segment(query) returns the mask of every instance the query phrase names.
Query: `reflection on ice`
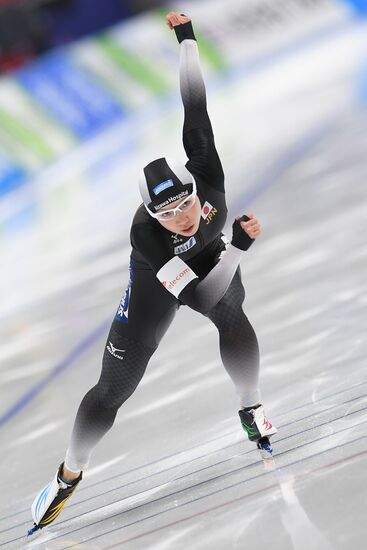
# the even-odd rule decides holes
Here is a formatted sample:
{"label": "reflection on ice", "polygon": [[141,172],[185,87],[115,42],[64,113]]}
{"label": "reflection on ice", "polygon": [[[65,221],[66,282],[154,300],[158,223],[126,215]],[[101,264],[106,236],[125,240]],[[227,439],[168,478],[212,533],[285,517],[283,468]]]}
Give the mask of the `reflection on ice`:
{"label": "reflection on ice", "polygon": [[191,535],[196,527],[195,523],[191,525],[187,525],[179,530],[177,530],[173,527],[167,530],[164,537],[157,543],[149,546],[149,550],[171,550],[181,541],[184,545],[186,538]]}
{"label": "reflection on ice", "polygon": [[39,428],[34,430],[19,438],[14,440],[7,445],[7,449],[12,449],[10,448],[18,447],[27,443],[31,442],[59,429],[64,423],[64,421],[57,421],[55,422],[51,422],[43,425]]}
{"label": "reflection on ice", "polygon": [[119,456],[115,458],[108,461],[106,461],[99,465],[88,469],[88,470],[83,473],[83,478],[84,480],[99,474],[114,465],[124,460],[126,457],[128,453]]}
{"label": "reflection on ice", "polygon": [[281,471],[276,471],[276,476],[279,482],[284,504],[281,515],[282,522],[285,530],[289,533],[293,543],[294,550],[335,550],[326,537],[310,519],[297,496],[294,486],[295,480],[293,475],[283,475]]}
{"label": "reflection on ice", "polygon": [[[180,390],[172,392],[159,399],[154,400],[153,402],[124,414],[124,420],[135,418],[144,415],[173,403],[177,403],[184,398],[190,398],[194,394],[201,391],[196,382],[192,384],[186,384],[185,387]],[[223,373],[207,376],[205,380],[205,384],[207,388],[218,385],[222,382],[224,377]]]}

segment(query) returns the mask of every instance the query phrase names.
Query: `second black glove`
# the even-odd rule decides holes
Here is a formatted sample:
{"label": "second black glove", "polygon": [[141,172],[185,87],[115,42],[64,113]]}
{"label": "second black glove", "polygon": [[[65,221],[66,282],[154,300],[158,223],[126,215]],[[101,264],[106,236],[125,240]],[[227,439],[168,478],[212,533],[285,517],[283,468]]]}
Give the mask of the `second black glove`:
{"label": "second black glove", "polygon": [[241,221],[248,221],[251,219],[244,215],[239,219],[234,221],[232,226],[233,234],[231,244],[237,248],[241,250],[246,251],[253,243],[255,239],[252,239],[243,229],[240,224]]}

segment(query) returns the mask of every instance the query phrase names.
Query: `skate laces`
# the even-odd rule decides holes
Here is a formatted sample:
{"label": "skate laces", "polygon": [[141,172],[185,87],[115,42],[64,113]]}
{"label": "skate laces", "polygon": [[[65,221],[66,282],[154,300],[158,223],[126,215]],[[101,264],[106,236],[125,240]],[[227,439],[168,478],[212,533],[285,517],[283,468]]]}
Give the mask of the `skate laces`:
{"label": "skate laces", "polygon": [[64,480],[58,476],[57,478],[58,484],[60,489],[66,489],[72,487],[72,483],[69,483]]}

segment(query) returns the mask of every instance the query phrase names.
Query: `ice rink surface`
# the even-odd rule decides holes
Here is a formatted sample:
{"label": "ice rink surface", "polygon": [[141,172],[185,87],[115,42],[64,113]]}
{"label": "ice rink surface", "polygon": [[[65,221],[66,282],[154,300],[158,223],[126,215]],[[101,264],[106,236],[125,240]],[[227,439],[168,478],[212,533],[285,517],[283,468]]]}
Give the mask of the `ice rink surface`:
{"label": "ice rink surface", "polygon": [[[367,430],[366,314],[367,302],[367,113],[355,74],[366,58],[367,28],[356,25],[320,44],[306,50],[296,61],[307,68],[300,81],[291,56],[252,75],[209,87],[211,113],[226,174],[230,213],[253,211],[262,223],[263,234],[242,260],[242,272],[246,293],[244,308],[257,333],[261,351],[261,388],[267,413],[279,430],[272,440],[276,456],[272,467],[266,467],[241,429],[237,415],[237,398],[220,361],[216,330],[207,319],[183,306],[149,365],[146,376],[133,396],[124,404],[114,426],[96,450],[84,480],[56,523],[28,540],[23,536],[32,525],[30,506],[37,491],[47,482],[62,461],[78,404],[85,393],[97,379],[109,324],[128,280],[128,229],[138,198],[135,183],[127,184],[132,168],[109,150],[114,134],[105,137],[105,150],[96,144],[100,157],[76,169],[72,160],[57,167],[49,188],[39,179],[31,189],[8,202],[6,212],[23,212],[12,229],[12,216],[3,216],[2,250],[8,269],[2,274],[3,302],[1,317],[1,437],[2,471],[0,517],[0,548],[54,549],[204,549],[349,550],[366,546]],[[237,112],[230,125],[225,119],[229,108]],[[151,144],[145,153],[153,158],[158,145]],[[152,135],[159,125],[148,120],[148,130]],[[269,89],[265,83],[276,76],[277,87]],[[128,163],[142,163],[132,152]],[[179,155],[178,117],[175,123]]]}

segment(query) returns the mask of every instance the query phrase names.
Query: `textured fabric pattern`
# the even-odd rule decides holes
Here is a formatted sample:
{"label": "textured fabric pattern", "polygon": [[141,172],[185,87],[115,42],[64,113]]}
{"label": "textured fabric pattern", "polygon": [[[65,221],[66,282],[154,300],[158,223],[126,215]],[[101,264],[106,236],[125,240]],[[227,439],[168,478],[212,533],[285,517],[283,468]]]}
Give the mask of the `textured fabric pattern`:
{"label": "textured fabric pattern", "polygon": [[241,307],[245,297],[245,292],[241,280],[240,268],[238,268],[225,295],[211,311],[206,315],[216,326],[219,332],[220,352],[223,364],[232,380],[240,399],[240,406],[245,407],[254,405],[260,401],[260,393],[258,388],[259,372],[259,348],[257,338],[253,328]]}
{"label": "textured fabric pattern", "polygon": [[[130,325],[114,322],[113,327],[119,328],[121,332],[111,329],[103,356],[102,370],[99,381],[85,396],[80,404],[65,461],[67,467],[75,471],[82,470],[87,466],[91,452],[103,436],[113,425],[118,409],[134,392],[145,372],[147,364],[155,349],[132,338]],[[225,295],[206,316],[214,323],[219,332],[220,352],[223,363],[234,384],[240,399],[240,406],[252,406],[260,400],[258,388],[259,362],[259,351],[256,335],[242,308],[245,293],[241,280],[240,269],[238,268]],[[159,334],[158,343],[173,318],[171,302],[157,304],[154,309],[155,319],[151,318],[148,323],[144,313],[145,308],[135,306],[139,303],[134,300],[129,309],[137,327],[139,318],[145,325],[144,332],[149,332],[149,326],[152,334]],[[139,272],[141,278],[135,278],[134,291],[138,297],[143,287],[148,292],[149,281],[155,282],[151,272]]]}
{"label": "textured fabric pattern", "polygon": [[[206,279],[199,282],[193,281],[179,294],[180,300],[171,295],[155,277],[155,273],[174,256],[174,246],[184,243],[184,239],[165,230],[140,206],[134,218],[131,233],[135,269],[128,292],[121,303],[123,315],[117,315],[111,328],[103,358],[102,371],[99,381],[85,396],[80,404],[65,461],[66,466],[75,471],[84,469],[88,463],[91,452],[97,443],[112,426],[119,408],[135,390],[144,374],[148,362],[174,317],[181,302],[205,314],[218,328],[220,340],[220,350],[223,363],[239,393],[241,406],[251,406],[259,400],[258,384],[259,354],[257,339],[252,327],[242,309],[244,294],[238,267],[243,252],[231,246],[217,265],[208,267],[216,257],[216,251],[208,255],[206,248],[210,249],[222,231],[227,213],[224,191],[224,173],[215,147],[213,133],[206,107],[206,93],[201,73],[197,45],[195,40],[185,39],[180,45],[180,85],[185,114],[183,133],[183,143],[189,159],[186,166],[197,182],[198,196],[202,204],[210,203],[213,217],[201,218],[197,238],[197,245],[180,255],[181,260],[198,264],[193,271]],[[198,303],[191,299],[188,290],[197,291]]]}
{"label": "textured fabric pattern", "polygon": [[[211,310],[225,295],[229,287],[240,262],[243,252],[230,244],[220,260],[205,278],[201,281],[195,280],[189,283],[180,293],[179,297],[181,301],[197,311],[205,314]],[[227,307],[232,311],[235,304],[231,304]]]}
{"label": "textured fabric pattern", "polygon": [[99,441],[112,426],[119,408],[132,394],[135,390],[144,374],[146,367],[154,349],[149,348],[138,342],[126,338],[111,330],[104,353],[100,378],[97,384],[86,393],[79,407],[65,461],[66,466],[72,470],[77,471],[85,469],[88,463],[90,454]]}

